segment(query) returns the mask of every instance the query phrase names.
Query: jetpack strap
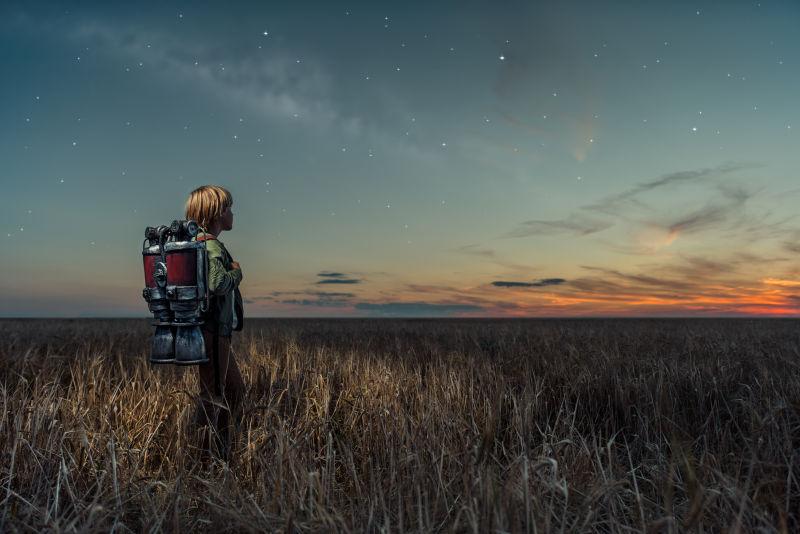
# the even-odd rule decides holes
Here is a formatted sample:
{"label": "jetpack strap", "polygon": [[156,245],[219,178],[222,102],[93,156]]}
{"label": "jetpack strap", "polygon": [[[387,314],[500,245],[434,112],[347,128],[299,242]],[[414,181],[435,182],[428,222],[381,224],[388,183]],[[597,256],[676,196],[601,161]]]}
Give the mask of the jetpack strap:
{"label": "jetpack strap", "polygon": [[210,240],[214,240],[218,239],[212,234],[204,234],[196,237],[196,241],[202,242],[203,241]]}

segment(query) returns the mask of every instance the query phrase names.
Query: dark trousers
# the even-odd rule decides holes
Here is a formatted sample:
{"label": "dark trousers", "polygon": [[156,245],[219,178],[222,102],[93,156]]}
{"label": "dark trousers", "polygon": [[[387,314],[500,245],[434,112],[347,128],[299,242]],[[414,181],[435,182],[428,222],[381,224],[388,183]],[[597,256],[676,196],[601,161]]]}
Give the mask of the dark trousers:
{"label": "dark trousers", "polygon": [[199,396],[196,415],[196,422],[202,435],[200,445],[203,451],[228,460],[234,439],[234,433],[241,420],[241,406],[245,390],[245,386],[238,365],[231,351],[231,336],[218,336],[218,353],[215,363],[214,352],[214,333],[204,329],[203,334],[209,362],[198,366],[199,388]]}

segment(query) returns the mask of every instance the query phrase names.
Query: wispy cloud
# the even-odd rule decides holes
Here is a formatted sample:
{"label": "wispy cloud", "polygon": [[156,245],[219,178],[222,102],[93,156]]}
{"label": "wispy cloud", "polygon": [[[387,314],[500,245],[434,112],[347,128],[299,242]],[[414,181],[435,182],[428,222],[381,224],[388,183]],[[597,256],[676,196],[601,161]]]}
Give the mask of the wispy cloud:
{"label": "wispy cloud", "polygon": [[664,224],[670,235],[685,234],[690,234],[718,227],[729,220],[733,216],[741,215],[741,210],[746,201],[753,197],[753,193],[741,187],[721,187],[724,198],[722,202],[718,201],[709,202],[706,206],[679,216],[672,221]]}
{"label": "wispy cloud", "polygon": [[745,163],[727,162],[715,167],[678,171],[662,175],[654,179],[640,183],[618,194],[607,197],[597,203],[584,206],[584,209],[614,214],[622,202],[630,200],[638,195],[662,188],[678,184],[697,183],[710,178],[732,173],[737,171],[762,167],[763,165],[752,163]]}
{"label": "wispy cloud", "polygon": [[531,282],[507,281],[494,281],[490,284],[497,287],[541,287],[559,285],[564,284],[567,280],[560,278],[549,278]]}
{"label": "wispy cloud", "polygon": [[461,246],[455,249],[455,251],[464,254],[488,258],[492,258],[495,257],[495,252],[493,249],[483,248],[476,244],[470,244]]}
{"label": "wispy cloud", "polygon": [[800,254],[800,241],[785,241],[783,244],[785,250],[792,253]]}
{"label": "wispy cloud", "polygon": [[502,237],[517,237],[544,236],[558,234],[571,234],[581,236],[600,232],[612,226],[613,223],[579,214],[572,214],[565,219],[549,220],[532,220],[524,221],[518,225],[519,226]]}
{"label": "wispy cloud", "polygon": [[[613,242],[601,239],[600,243],[617,252],[638,255],[650,255],[671,244],[679,237],[709,231],[726,232],[733,238],[752,241],[785,235],[791,217],[776,221],[767,213],[746,213],[743,206],[761,191],[726,182],[720,182],[715,178],[742,170],[757,168],[761,164],[728,162],[714,167],[674,172],[638,184],[617,194],[606,197],[594,203],[586,205],[562,219],[524,221],[502,237],[545,236],[559,234],[582,236],[598,233],[611,227],[617,222],[624,222],[624,229],[629,235],[629,242]],[[649,192],[673,186],[702,183],[712,185],[713,196],[704,205],[683,211],[674,208],[664,213],[645,203],[640,197]],[[592,214],[604,214],[602,219]]]}
{"label": "wispy cloud", "polygon": [[317,276],[323,278],[315,283],[319,284],[358,284],[363,280],[350,277],[344,273],[323,271],[317,274]]}

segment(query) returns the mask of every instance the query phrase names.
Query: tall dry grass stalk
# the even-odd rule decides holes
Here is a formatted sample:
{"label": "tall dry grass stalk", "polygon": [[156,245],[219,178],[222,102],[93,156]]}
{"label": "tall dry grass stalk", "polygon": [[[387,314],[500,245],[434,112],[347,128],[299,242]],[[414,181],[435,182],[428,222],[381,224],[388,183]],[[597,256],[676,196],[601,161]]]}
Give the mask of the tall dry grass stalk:
{"label": "tall dry grass stalk", "polygon": [[136,320],[7,320],[0,322],[0,450],[0,531],[356,531],[559,532],[800,531],[800,330],[795,320],[588,320],[584,321],[250,320],[243,335],[234,337],[234,349],[249,389],[232,463],[200,462],[190,411],[196,388],[196,370],[147,365],[149,322]]}

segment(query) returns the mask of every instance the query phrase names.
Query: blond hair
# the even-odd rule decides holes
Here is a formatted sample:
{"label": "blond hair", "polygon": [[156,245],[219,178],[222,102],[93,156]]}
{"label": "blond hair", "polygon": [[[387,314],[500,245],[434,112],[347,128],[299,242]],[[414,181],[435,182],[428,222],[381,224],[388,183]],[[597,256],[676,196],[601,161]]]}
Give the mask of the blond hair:
{"label": "blond hair", "polygon": [[194,219],[205,231],[215,219],[220,217],[227,207],[232,206],[233,202],[232,196],[228,190],[222,187],[213,185],[204,185],[191,192],[185,206],[185,213],[186,219]]}

